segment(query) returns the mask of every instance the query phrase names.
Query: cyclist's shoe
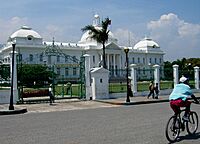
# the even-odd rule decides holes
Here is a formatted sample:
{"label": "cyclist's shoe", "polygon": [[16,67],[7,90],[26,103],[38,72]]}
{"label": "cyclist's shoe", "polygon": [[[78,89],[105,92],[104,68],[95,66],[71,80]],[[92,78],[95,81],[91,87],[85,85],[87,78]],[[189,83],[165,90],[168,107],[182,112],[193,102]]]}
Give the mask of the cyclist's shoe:
{"label": "cyclist's shoe", "polygon": [[185,121],[188,122],[189,120],[189,116],[185,116],[185,114],[182,118],[184,122]]}
{"label": "cyclist's shoe", "polygon": [[174,131],[175,129],[179,129],[179,122],[177,121],[172,122],[174,123],[173,126]]}
{"label": "cyclist's shoe", "polygon": [[174,129],[179,129],[179,124],[177,122],[174,126]]}

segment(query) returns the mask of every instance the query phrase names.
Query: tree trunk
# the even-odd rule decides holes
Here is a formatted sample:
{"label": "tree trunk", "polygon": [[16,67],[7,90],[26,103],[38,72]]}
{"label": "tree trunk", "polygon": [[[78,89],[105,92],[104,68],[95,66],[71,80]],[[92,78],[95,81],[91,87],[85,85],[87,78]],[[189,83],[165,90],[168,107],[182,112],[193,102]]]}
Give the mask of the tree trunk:
{"label": "tree trunk", "polygon": [[105,43],[103,43],[103,68],[107,69],[105,56]]}

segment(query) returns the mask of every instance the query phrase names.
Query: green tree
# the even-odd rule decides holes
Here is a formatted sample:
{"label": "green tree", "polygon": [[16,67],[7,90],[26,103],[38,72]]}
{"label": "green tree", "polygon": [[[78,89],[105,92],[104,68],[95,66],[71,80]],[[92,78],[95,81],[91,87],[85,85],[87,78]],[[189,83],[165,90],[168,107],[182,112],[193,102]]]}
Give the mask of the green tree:
{"label": "green tree", "polygon": [[52,72],[48,70],[47,66],[39,65],[33,65],[23,64],[18,70],[18,80],[20,83],[20,85],[24,85],[29,87],[33,87],[35,82],[36,86],[40,86],[44,84],[45,81],[50,81],[51,78],[52,80]]}
{"label": "green tree", "polygon": [[105,54],[105,44],[108,40],[109,33],[108,26],[109,25],[111,24],[111,20],[108,18],[105,19],[105,20],[101,22],[101,28],[99,29],[92,25],[88,25],[81,29],[84,33],[84,31],[89,31],[89,35],[90,34],[92,39],[96,40],[97,42],[102,44],[103,48],[103,67],[106,68],[108,67],[106,67]]}
{"label": "green tree", "polygon": [[196,66],[200,67],[200,58],[193,58],[185,59],[187,58],[183,58],[181,59],[177,59],[177,60],[172,62],[172,63],[168,61],[164,62],[165,76],[166,77],[167,77],[172,74],[172,70],[171,72],[169,71],[168,70],[168,69],[172,69],[172,66],[175,64],[179,65],[179,76],[184,75],[190,78],[191,79],[195,78],[194,77],[194,67]]}
{"label": "green tree", "polygon": [[167,61],[165,62],[164,63],[164,76],[166,80],[172,80],[173,78],[173,74],[172,63],[168,61]]}
{"label": "green tree", "polygon": [[0,66],[0,77],[1,79],[6,81],[10,79],[10,65],[3,64],[1,65]]}

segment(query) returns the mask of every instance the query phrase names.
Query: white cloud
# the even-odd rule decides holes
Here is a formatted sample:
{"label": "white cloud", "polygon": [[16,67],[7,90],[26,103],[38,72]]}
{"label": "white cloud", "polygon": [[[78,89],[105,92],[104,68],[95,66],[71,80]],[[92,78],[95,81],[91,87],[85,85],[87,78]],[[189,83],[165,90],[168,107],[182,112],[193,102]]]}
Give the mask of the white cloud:
{"label": "white cloud", "polygon": [[149,22],[147,25],[148,30],[150,30],[150,34],[152,38],[158,42],[162,49],[166,52],[165,56],[166,60],[173,60],[180,59],[184,57],[188,58],[191,57],[199,57],[200,53],[200,24],[198,24],[188,23],[183,20],[182,20],[176,15],[172,13],[170,13],[166,15],[162,15],[159,20]]}
{"label": "white cloud", "polygon": [[8,20],[0,19],[0,43],[6,43],[7,40],[10,35],[21,27],[21,26],[26,25],[27,25],[27,18],[14,17]]}

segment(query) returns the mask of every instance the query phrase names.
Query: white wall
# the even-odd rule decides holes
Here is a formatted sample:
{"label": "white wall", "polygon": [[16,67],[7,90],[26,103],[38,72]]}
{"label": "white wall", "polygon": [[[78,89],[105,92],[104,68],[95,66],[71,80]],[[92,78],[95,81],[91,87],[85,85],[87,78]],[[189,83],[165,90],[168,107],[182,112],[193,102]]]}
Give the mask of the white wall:
{"label": "white wall", "polygon": [[[10,90],[0,90],[0,104],[9,104],[10,102]],[[16,92],[15,90],[13,93],[13,103],[16,103],[18,99]]]}

